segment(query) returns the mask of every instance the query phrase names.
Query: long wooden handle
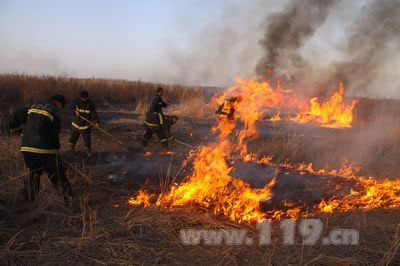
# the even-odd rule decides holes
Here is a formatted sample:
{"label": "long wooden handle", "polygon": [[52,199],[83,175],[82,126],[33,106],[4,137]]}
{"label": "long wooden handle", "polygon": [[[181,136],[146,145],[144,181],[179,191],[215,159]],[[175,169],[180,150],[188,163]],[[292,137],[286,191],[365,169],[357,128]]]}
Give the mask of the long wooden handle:
{"label": "long wooden handle", "polygon": [[91,121],[81,116],[78,117],[80,118],[87,122],[98,129],[99,130],[103,133],[110,137],[115,141],[119,143],[121,145],[125,146],[125,144],[121,142],[121,141],[105,130],[101,128]]}
{"label": "long wooden handle", "polygon": [[173,140],[176,141],[176,142],[189,147],[192,148],[193,148],[193,146],[189,144],[179,140],[175,139]]}

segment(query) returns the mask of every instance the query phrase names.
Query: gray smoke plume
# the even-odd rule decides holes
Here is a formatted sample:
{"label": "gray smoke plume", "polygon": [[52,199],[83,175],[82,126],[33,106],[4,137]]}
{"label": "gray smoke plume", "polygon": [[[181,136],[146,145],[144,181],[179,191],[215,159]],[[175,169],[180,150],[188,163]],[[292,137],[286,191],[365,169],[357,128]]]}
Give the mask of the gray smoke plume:
{"label": "gray smoke plume", "polygon": [[[282,4],[270,1],[261,0],[243,1],[236,1],[220,1],[219,4],[222,11],[218,16],[211,16],[207,18],[207,23],[200,22],[201,27],[191,23],[195,20],[192,13],[188,19],[183,16],[177,16],[181,30],[187,41],[179,43],[173,42],[167,44],[168,53],[164,54],[166,65],[162,65],[159,71],[160,75],[155,78],[159,80],[170,80],[175,83],[212,86],[230,86],[236,76],[248,77],[254,74],[254,67],[263,53],[257,42],[261,37],[260,25],[264,12],[264,8],[268,10],[277,10],[281,8]],[[205,1],[198,1],[200,6],[205,5]],[[197,7],[193,5],[193,10]]]}
{"label": "gray smoke plume", "polygon": [[[374,0],[360,1],[358,9],[354,2],[335,0],[307,0],[291,2],[284,11],[269,16],[266,21],[266,30],[263,38],[259,42],[264,51],[264,56],[259,62],[256,68],[256,73],[263,78],[273,82],[277,79],[283,80],[284,85],[318,96],[330,95],[331,90],[337,88],[339,81],[344,82],[346,89],[347,95],[373,97],[399,97],[397,90],[400,85],[400,78],[395,69],[400,61],[399,53],[400,43],[400,0]],[[326,61],[323,68],[315,62],[315,57],[310,60],[310,56],[304,53],[305,47],[314,40],[314,34],[320,42],[327,42],[326,37],[329,33],[326,28],[320,32],[316,32],[328,23],[333,36],[340,35],[333,47],[324,46],[325,54],[333,52],[337,53],[331,61]],[[326,34],[322,37],[318,34]],[[348,12],[346,17],[344,12]]]}
{"label": "gray smoke plume", "polygon": [[307,0],[303,1],[295,1],[287,7],[285,11],[273,14],[267,18],[266,31],[264,36],[260,43],[264,50],[265,56],[261,59],[256,68],[257,75],[269,79],[273,77],[293,81],[297,79],[296,74],[309,68],[307,64],[304,60],[299,50],[304,44],[324,22],[328,15],[329,8],[337,1],[333,0]]}
{"label": "gray smoke plume", "polygon": [[[352,94],[367,96],[372,92],[367,89],[381,89],[386,84],[375,84],[375,81],[380,79],[380,76],[384,70],[387,63],[400,47],[400,1],[396,0],[377,0],[372,2],[361,10],[360,16],[350,28],[351,33],[348,39],[347,49],[344,51],[346,60],[334,64],[335,73],[333,79],[342,81],[348,84]],[[388,81],[394,83],[398,83],[400,79]],[[378,97],[380,93],[372,93]]]}

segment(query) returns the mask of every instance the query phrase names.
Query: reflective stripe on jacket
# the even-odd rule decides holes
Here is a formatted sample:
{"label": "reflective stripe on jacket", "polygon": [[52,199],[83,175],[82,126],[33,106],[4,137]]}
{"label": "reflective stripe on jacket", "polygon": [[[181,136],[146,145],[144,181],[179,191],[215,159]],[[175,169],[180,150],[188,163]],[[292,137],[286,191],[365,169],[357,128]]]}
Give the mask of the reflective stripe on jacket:
{"label": "reflective stripe on jacket", "polygon": [[88,100],[84,101],[80,98],[73,102],[74,103],[70,106],[74,113],[71,125],[79,130],[84,130],[89,129],[91,125],[83,119],[82,119],[75,114],[75,112],[78,112],[80,116],[90,121],[97,122],[98,122],[97,112],[95,106],[92,101],[88,99]]}
{"label": "reflective stripe on jacket", "polygon": [[21,151],[26,152],[45,154],[57,154],[60,147],[59,137],[61,122],[57,114],[55,105],[52,103],[45,103],[41,104],[34,104],[26,108],[17,109],[12,116],[10,120],[10,129],[13,130],[20,128],[24,123]]}

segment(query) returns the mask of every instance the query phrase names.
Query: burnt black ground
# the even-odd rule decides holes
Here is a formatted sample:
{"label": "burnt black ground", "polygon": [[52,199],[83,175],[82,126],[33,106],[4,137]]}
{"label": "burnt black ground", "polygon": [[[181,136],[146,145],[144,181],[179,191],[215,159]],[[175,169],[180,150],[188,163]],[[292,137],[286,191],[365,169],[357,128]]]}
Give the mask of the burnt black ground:
{"label": "burnt black ground", "polygon": [[[89,157],[84,154],[81,140],[74,155],[68,152],[68,122],[64,123],[62,134],[62,156],[68,163],[67,172],[73,186],[76,196],[71,208],[66,210],[51,190],[45,176],[39,203],[32,206],[20,201],[19,196],[22,180],[18,175],[24,170],[18,150],[19,137],[5,138],[1,148],[7,154],[1,158],[2,166],[0,176],[0,262],[4,265],[39,265],[148,264],[180,265],[243,264],[263,264],[284,265],[290,264],[329,265],[346,265],[353,264],[374,265],[386,261],[385,256],[394,246],[400,213],[396,210],[355,211],[318,217],[324,222],[324,235],[337,228],[357,229],[360,233],[360,246],[325,246],[321,244],[303,247],[298,237],[294,246],[282,245],[279,223],[274,223],[273,244],[266,246],[184,246],[179,240],[179,230],[194,228],[245,228],[255,233],[255,225],[236,224],[225,217],[217,216],[202,208],[193,207],[169,210],[128,206],[127,201],[142,187],[156,192],[160,190],[160,175],[163,179],[171,166],[171,176],[178,175],[177,182],[191,172],[190,166],[181,170],[182,160],[187,159],[188,147],[175,143],[171,145],[174,155],[164,153],[154,138],[148,147],[141,147],[139,133],[142,127],[142,118],[134,112],[116,111],[99,112],[105,129],[136,150],[129,152],[98,131],[93,132],[93,155]],[[231,176],[248,181],[254,187],[262,187],[275,176],[279,179],[273,190],[273,199],[265,209],[277,208],[282,199],[302,200],[309,199],[310,206],[330,192],[331,187],[337,180],[332,177],[305,175],[285,169],[278,169],[252,163],[237,162]],[[216,122],[212,119],[196,119],[183,117],[173,130],[177,138],[196,147],[213,139],[209,136],[210,129]],[[279,133],[276,124],[260,122],[259,127],[263,128],[261,139],[252,145],[261,146],[267,138]],[[290,125],[299,131],[308,129],[307,138],[319,138],[324,131],[334,136],[340,131]],[[151,156],[146,156],[145,152],[152,152]],[[84,178],[80,173],[89,176]]]}

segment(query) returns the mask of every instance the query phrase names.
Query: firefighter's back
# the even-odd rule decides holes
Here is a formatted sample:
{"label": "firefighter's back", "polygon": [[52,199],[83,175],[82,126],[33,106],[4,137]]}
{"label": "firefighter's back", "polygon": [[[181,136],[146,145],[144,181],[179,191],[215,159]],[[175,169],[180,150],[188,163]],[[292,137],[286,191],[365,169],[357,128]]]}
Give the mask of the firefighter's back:
{"label": "firefighter's back", "polygon": [[59,148],[59,141],[57,137],[59,133],[60,121],[58,116],[56,112],[56,107],[51,103],[43,103],[39,104],[35,104],[30,106],[28,110],[26,124],[23,135],[21,151],[39,153],[46,153],[50,154],[57,153]]}

